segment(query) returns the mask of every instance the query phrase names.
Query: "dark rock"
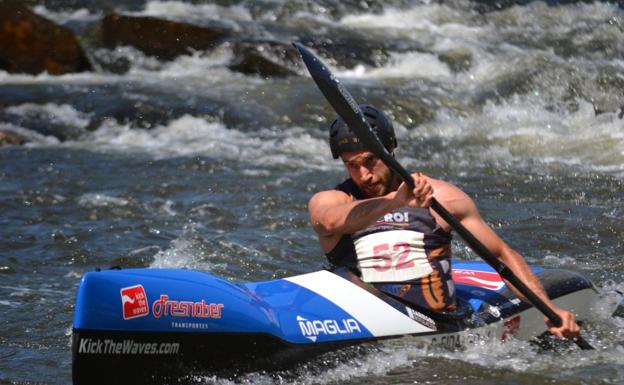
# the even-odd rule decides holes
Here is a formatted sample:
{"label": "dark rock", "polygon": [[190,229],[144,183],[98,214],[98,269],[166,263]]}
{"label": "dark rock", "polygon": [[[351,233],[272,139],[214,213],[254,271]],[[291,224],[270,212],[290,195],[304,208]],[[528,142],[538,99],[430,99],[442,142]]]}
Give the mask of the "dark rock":
{"label": "dark rock", "polygon": [[222,42],[228,33],[221,29],[209,27],[203,27],[185,23],[166,20],[150,17],[135,17],[113,14],[105,17],[102,22],[101,38],[103,46],[110,48],[122,45],[133,46],[146,54],[162,60],[171,60],[180,55],[187,54],[193,50],[209,50]]}
{"label": "dark rock", "polygon": [[241,41],[233,44],[233,50],[235,57],[229,69],[247,74],[256,74],[265,77],[285,77],[298,74],[297,69],[299,66],[299,55],[292,45],[277,42],[265,41]]}
{"label": "dark rock", "polygon": [[413,0],[387,0],[383,1],[375,0],[320,0],[316,1],[302,0],[292,0],[288,1],[244,1],[245,6],[250,12],[254,19],[260,19],[269,15],[279,23],[286,22],[296,19],[298,14],[322,14],[334,20],[339,20],[349,15],[365,13],[374,13],[379,14],[383,13],[385,7],[400,8],[404,8],[413,3]]}
{"label": "dark rock", "polygon": [[324,58],[330,57],[338,64],[347,68],[352,68],[358,65],[364,64],[372,67],[379,67],[387,63],[389,56],[387,49],[384,44],[353,31],[340,31],[331,37],[327,36],[305,36],[300,39],[303,45],[312,49]]}
{"label": "dark rock", "polygon": [[74,35],[69,29],[56,25],[51,21],[34,13],[19,1],[8,0],[0,1],[0,69],[13,73],[23,73],[36,74],[46,71],[50,74],[57,75],[67,73],[87,71],[91,70],[91,66],[88,60]]}
{"label": "dark rock", "polygon": [[95,67],[102,71],[117,74],[125,74],[131,69],[131,62],[129,58],[119,54],[115,50],[99,49],[92,52],[91,57]]}
{"label": "dark rock", "polygon": [[480,89],[473,98],[473,102],[478,105],[482,105],[489,101],[499,102],[506,99],[515,94],[521,95],[526,94],[534,90],[537,76],[537,71],[529,72],[519,71],[521,72],[509,73],[500,75],[481,85]]}
{"label": "dark rock", "polygon": [[447,64],[453,72],[460,72],[469,70],[472,64],[472,53],[468,50],[456,49],[443,52],[438,55],[439,60]]}
{"label": "dark rock", "polygon": [[25,138],[24,138],[17,134],[9,131],[0,131],[0,146],[5,145],[21,145],[25,143],[26,142]]}
{"label": "dark rock", "polygon": [[495,11],[503,10],[511,7],[517,5],[525,5],[532,1],[530,0],[478,0],[474,0],[475,8],[478,12],[482,14]]}
{"label": "dark rock", "polygon": [[607,113],[613,113],[621,115],[622,103],[622,97],[624,94],[624,80],[621,75],[619,68],[615,67],[606,67],[598,70],[599,72],[594,80],[575,87],[577,98],[582,98],[592,103],[596,115]]}

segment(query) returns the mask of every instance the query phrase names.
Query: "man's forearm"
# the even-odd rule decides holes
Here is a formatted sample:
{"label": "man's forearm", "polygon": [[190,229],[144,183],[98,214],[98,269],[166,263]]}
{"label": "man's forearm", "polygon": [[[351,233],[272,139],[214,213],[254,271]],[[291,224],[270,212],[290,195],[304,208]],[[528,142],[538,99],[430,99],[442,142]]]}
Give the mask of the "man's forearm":
{"label": "man's forearm", "polygon": [[[551,305],[552,303],[538,277],[533,272],[529,266],[523,258],[513,250],[507,252],[508,256],[505,258],[501,258],[503,262],[507,265],[522,282],[546,304]],[[516,288],[512,287],[515,294],[524,301],[528,302],[527,300]]]}
{"label": "man's forearm", "polygon": [[327,209],[323,216],[316,225],[321,226],[327,233],[334,234],[349,234],[362,229],[374,222],[381,216],[396,208],[397,203],[393,200],[394,192],[382,197],[354,201]]}

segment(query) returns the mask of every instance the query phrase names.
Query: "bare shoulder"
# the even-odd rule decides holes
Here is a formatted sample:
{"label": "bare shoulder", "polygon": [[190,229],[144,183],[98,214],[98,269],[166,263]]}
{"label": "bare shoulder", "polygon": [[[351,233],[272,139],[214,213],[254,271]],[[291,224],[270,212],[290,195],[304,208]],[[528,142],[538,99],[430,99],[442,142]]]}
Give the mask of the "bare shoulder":
{"label": "bare shoulder", "polygon": [[333,206],[343,204],[351,201],[351,197],[343,191],[335,190],[326,190],[315,193],[310,199],[308,203],[308,207],[310,211],[314,211],[316,208]]}
{"label": "bare shoulder", "polygon": [[444,206],[451,213],[458,218],[462,218],[472,214],[477,213],[477,209],[472,198],[459,188],[451,183],[437,179],[426,177],[434,189],[434,196],[438,202]]}
{"label": "bare shoulder", "polygon": [[441,180],[432,178],[427,176],[426,178],[435,190],[435,194],[438,200],[445,199],[471,199],[468,195],[459,188],[451,183]]}
{"label": "bare shoulder", "polygon": [[341,205],[348,203],[352,200],[350,196],[344,192],[336,190],[326,190],[314,194],[310,199],[308,205],[308,209],[311,223],[313,228],[319,237],[323,250],[327,252],[334,247],[341,234],[336,234],[331,225],[335,219],[331,214],[336,212],[336,208]]}

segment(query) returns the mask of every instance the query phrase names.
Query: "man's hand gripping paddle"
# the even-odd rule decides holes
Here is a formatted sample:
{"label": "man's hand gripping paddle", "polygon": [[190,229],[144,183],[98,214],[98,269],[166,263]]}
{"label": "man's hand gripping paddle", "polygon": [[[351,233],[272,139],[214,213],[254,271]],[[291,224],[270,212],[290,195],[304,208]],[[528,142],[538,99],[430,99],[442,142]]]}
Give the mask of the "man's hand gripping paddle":
{"label": "man's hand gripping paddle", "polygon": [[[314,81],[332,107],[365,145],[373,153],[385,163],[391,169],[398,174],[407,185],[413,189],[415,185],[412,177],[388,152],[369,125],[355,100],[344,87],[340,81],[333,76],[326,66],[305,47],[297,43],[293,43],[300,53],[305,64]],[[431,206],[464,240],[471,248],[503,278],[507,280],[556,326],[561,326],[562,322],[561,318],[530,289],[503,263],[497,258],[449,212],[433,197]],[[580,336],[573,340],[581,349],[590,350],[594,348]]]}

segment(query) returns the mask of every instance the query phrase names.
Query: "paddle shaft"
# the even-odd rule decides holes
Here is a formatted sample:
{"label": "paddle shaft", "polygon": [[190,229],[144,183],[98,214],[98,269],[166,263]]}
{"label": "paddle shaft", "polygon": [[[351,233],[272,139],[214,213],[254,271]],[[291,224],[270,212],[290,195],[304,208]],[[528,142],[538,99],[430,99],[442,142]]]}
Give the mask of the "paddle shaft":
{"label": "paddle shaft", "polygon": [[[332,107],[370,151],[380,158],[390,169],[397,173],[404,182],[413,189],[415,185],[412,177],[390,153],[385,148],[369,125],[355,100],[339,81],[331,73],[323,63],[306,48],[299,44],[293,43],[300,53],[304,62],[316,84]],[[432,209],[442,217],[465,241],[473,250],[503,278],[511,284],[556,326],[562,326],[562,319],[539,297],[527,286],[501,261],[433,197],[431,205]],[[580,336],[573,340],[580,348],[585,350],[594,349]]]}

